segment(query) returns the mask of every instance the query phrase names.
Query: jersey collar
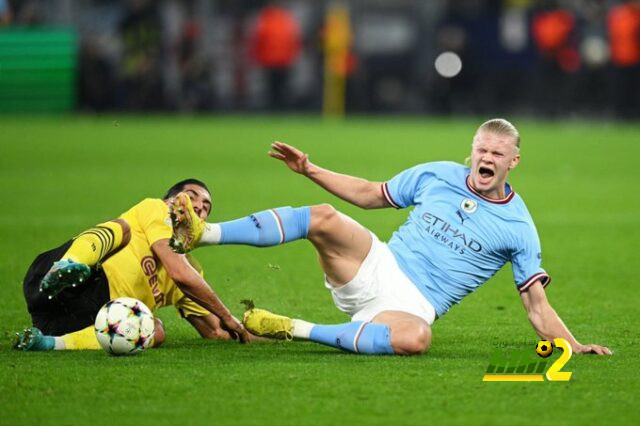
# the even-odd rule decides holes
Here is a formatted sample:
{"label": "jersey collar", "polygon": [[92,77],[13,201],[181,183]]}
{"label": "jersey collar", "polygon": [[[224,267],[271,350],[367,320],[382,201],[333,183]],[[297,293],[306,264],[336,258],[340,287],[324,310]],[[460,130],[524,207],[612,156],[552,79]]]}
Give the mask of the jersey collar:
{"label": "jersey collar", "polygon": [[476,191],[472,186],[470,180],[470,175],[467,175],[466,180],[466,184],[469,190],[474,194],[484,200],[494,204],[506,204],[512,200],[515,196],[515,192],[511,186],[507,183],[505,183],[506,190],[509,192],[505,198],[501,199],[492,199],[485,196]]}

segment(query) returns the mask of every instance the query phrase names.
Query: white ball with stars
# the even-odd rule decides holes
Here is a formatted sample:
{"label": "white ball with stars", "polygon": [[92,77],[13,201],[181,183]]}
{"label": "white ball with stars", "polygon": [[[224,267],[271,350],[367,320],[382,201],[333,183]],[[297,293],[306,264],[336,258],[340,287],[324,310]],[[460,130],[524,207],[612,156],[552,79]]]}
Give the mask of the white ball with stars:
{"label": "white ball with stars", "polygon": [[94,324],[97,339],[104,350],[113,355],[132,355],[140,352],[152,345],[153,341],[155,324],[153,315],[149,308],[142,302],[133,298],[123,297],[112,300],[104,305],[99,311]]}

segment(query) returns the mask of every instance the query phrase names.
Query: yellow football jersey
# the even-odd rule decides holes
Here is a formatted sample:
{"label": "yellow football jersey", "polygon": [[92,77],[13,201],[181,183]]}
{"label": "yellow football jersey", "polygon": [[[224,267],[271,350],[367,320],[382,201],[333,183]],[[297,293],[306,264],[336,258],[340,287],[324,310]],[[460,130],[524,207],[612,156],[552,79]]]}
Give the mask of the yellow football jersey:
{"label": "yellow football jersey", "polygon": [[[151,248],[152,244],[163,239],[169,239],[173,233],[167,204],[162,199],[145,199],[120,216],[128,223],[131,229],[131,241],[118,252],[103,262],[102,266],[108,279],[111,298],[124,297],[132,297],[140,300],[152,310],[171,305],[175,306],[183,317],[193,315],[200,316],[209,315],[208,311],[185,296],[170,277],[162,264],[155,256]],[[196,269],[202,274],[202,270],[196,265]],[[193,266],[198,262],[191,262]]]}

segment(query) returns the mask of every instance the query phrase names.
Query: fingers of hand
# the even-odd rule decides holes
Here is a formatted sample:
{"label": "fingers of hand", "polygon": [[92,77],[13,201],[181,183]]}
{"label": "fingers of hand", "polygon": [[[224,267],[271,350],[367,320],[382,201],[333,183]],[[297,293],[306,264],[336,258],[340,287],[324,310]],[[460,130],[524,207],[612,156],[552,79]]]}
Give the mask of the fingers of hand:
{"label": "fingers of hand", "polygon": [[271,144],[271,149],[279,153],[283,153],[287,151],[286,146],[283,144],[279,142],[275,142]]}
{"label": "fingers of hand", "polygon": [[608,348],[603,346],[595,345],[591,344],[593,345],[585,345],[584,349],[580,352],[588,354],[590,353],[592,354],[603,355],[610,355],[613,353]]}
{"label": "fingers of hand", "polygon": [[296,148],[290,145],[284,143],[282,142],[276,141],[270,146],[275,150],[276,150],[281,153],[296,156],[301,156],[302,154],[303,153]]}
{"label": "fingers of hand", "polygon": [[596,347],[598,351],[597,353],[600,355],[611,355],[612,353],[610,349],[606,347],[600,346],[598,346]]}
{"label": "fingers of hand", "polygon": [[269,155],[275,158],[282,159],[286,158],[287,157],[295,156],[295,153],[291,151],[288,147],[280,145],[279,143],[273,143],[271,146],[271,150],[273,150],[269,152]]}
{"label": "fingers of hand", "polygon": [[279,159],[281,160],[285,159],[285,156],[282,154],[277,152],[269,151],[268,154],[270,156],[273,158]]}

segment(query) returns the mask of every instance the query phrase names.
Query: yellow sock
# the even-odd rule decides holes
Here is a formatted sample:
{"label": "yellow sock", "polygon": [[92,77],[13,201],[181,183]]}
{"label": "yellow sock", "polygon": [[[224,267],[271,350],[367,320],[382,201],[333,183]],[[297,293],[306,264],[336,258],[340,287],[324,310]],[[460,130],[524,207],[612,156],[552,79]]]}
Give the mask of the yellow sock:
{"label": "yellow sock", "polygon": [[81,330],[61,336],[67,350],[76,350],[99,349],[101,348],[95,334],[94,326],[93,325]]}
{"label": "yellow sock", "polygon": [[92,266],[104,259],[108,255],[120,248],[123,240],[123,230],[121,225],[116,222],[105,222],[97,225],[85,231],[76,237],[71,246],[61,259],[70,259],[76,262]]}

